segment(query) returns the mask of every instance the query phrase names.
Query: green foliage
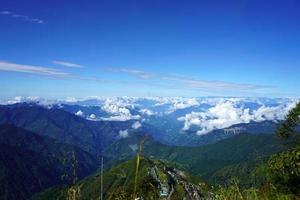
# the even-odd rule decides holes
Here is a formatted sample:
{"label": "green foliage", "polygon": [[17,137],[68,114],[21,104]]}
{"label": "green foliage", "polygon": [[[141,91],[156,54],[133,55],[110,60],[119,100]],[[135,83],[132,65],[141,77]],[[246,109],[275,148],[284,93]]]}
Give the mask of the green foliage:
{"label": "green foliage", "polygon": [[[181,169],[185,170],[194,175],[204,178],[211,183],[222,184],[227,182],[231,177],[238,176],[245,185],[252,185],[249,182],[252,169],[253,171],[257,164],[257,159],[265,160],[272,154],[288,149],[288,146],[285,145],[286,141],[282,141],[277,137],[273,135],[253,134],[241,134],[214,144],[197,147],[180,147],[164,145],[149,138],[145,141],[142,154],[147,157],[152,156],[157,159],[162,159],[171,162]],[[105,151],[105,154],[112,165],[132,158],[136,153],[129,147],[139,143],[139,141],[143,136],[136,134],[130,137],[118,141]]]}
{"label": "green foliage", "polygon": [[297,148],[297,149],[286,151],[278,154],[272,155],[267,164],[267,172],[269,181],[278,189],[283,192],[286,193],[300,194],[300,148]]}
{"label": "green foliage", "polygon": [[300,102],[298,102],[295,107],[291,110],[289,112],[287,115],[285,120],[278,129],[278,134],[281,136],[286,138],[291,136],[294,135],[295,131],[295,128],[300,125]]}
{"label": "green foliage", "polygon": [[299,199],[298,197],[292,194],[285,194],[278,191],[276,187],[273,186],[275,185],[270,184],[266,184],[261,187],[252,187],[245,189],[242,188],[239,183],[238,179],[233,178],[227,186],[218,186],[214,191],[214,196],[216,200],[233,200],[231,199],[240,200],[294,200]]}
{"label": "green foliage", "polygon": [[[119,164],[109,170],[105,171],[103,184],[104,194],[104,200],[114,200],[118,199],[122,200],[129,199],[133,199],[133,189],[134,184],[136,159],[132,159],[132,160]],[[34,200],[59,199],[64,200],[68,197],[74,197],[75,191],[77,195],[76,197],[78,200],[83,199],[93,200],[94,199],[99,199],[100,191],[100,175],[95,175],[86,178],[69,187],[58,190],[57,188],[53,188],[53,190],[48,190],[35,196]],[[158,182],[149,174],[150,168],[156,166],[157,173],[161,176],[171,178],[165,170],[172,167],[161,161],[144,158],[141,158],[138,174],[137,189],[137,197],[143,197],[144,200],[155,200],[159,199],[159,193],[160,191]],[[174,190],[171,200],[182,200],[182,198],[188,196],[182,184],[176,184]],[[184,172],[186,181],[190,183],[194,183],[198,187],[205,188],[199,178],[194,178]],[[169,178],[166,182],[170,182]]]}
{"label": "green foliage", "polygon": [[[219,187],[216,192],[218,199],[299,199],[300,191],[300,148],[296,147],[273,155],[263,164],[256,167],[253,174],[263,177],[260,182],[261,186],[251,187],[245,190],[241,190],[239,185],[237,181],[234,181],[226,187]],[[278,134],[285,138],[290,138],[293,136],[297,136],[295,133],[296,127],[300,125],[300,102],[288,114],[285,121],[281,125],[278,129]],[[237,169],[233,170],[236,171]]]}

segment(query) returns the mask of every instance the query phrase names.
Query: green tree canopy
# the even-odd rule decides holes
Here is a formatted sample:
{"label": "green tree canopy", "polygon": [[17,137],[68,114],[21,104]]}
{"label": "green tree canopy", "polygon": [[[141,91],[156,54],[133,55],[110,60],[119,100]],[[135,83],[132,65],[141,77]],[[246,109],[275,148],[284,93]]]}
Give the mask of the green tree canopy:
{"label": "green tree canopy", "polygon": [[294,108],[290,110],[286,117],[285,121],[282,123],[278,129],[278,134],[283,137],[287,138],[289,137],[295,133],[295,128],[298,126],[300,126],[300,102],[298,102]]}

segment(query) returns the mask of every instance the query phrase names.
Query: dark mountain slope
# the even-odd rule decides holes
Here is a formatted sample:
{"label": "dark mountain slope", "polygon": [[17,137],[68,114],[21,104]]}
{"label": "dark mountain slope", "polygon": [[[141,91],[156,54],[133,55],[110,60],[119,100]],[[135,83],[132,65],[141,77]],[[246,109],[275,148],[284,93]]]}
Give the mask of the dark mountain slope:
{"label": "dark mountain slope", "polygon": [[99,154],[103,149],[118,139],[119,131],[121,128],[131,126],[126,122],[103,122],[89,121],[76,116],[75,115],[59,109],[49,109],[33,104],[17,104],[6,106],[0,106],[0,124],[14,124],[14,125],[36,133],[50,137],[62,142],[76,145],[81,148],[95,155]]}
{"label": "dark mountain slope", "polygon": [[0,125],[0,199],[28,199],[31,195],[44,189],[58,184],[69,183],[76,179],[80,179],[90,174],[95,171],[98,165],[93,156],[77,147],[59,142],[56,140],[30,132],[12,125]]}

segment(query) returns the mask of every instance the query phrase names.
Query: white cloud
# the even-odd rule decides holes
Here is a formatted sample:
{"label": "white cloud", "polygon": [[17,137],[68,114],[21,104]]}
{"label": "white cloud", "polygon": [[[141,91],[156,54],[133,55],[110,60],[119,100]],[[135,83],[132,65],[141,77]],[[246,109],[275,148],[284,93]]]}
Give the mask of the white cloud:
{"label": "white cloud", "polygon": [[153,99],[156,103],[155,102],[154,107],[157,107],[165,105],[169,107],[168,110],[165,111],[165,114],[169,114],[177,110],[183,109],[195,106],[199,106],[200,104],[200,102],[195,98],[174,97],[173,97],[159,97],[155,98],[151,98],[152,101]]}
{"label": "white cloud", "polygon": [[183,131],[189,130],[193,126],[199,127],[197,134],[200,135],[206,134],[216,129],[221,129],[226,128],[235,124],[244,123],[249,123],[250,121],[254,121],[258,122],[267,120],[271,120],[275,121],[284,119],[287,112],[291,109],[295,102],[290,102],[286,104],[277,106],[269,107],[263,105],[257,109],[252,111],[251,112],[249,108],[245,108],[237,103],[239,101],[222,100],[214,106],[210,108],[204,112],[192,112],[182,117],[179,117],[178,120],[184,122]]}
{"label": "white cloud", "polygon": [[254,121],[258,121],[273,120],[280,120],[284,119],[289,110],[296,106],[296,101],[294,101],[287,104],[280,104],[279,106],[269,107],[268,107],[264,105],[259,108],[260,109],[255,110],[253,114],[254,116]]}
{"label": "white cloud", "polygon": [[269,88],[269,86],[261,86],[252,84],[248,84],[234,83],[222,81],[210,81],[198,80],[194,80],[182,79],[183,82],[188,86],[192,88],[199,89],[228,89],[247,90],[254,90],[264,88]]}
{"label": "white cloud", "polygon": [[138,129],[143,126],[142,125],[139,121],[136,121],[133,125],[132,123],[132,128],[134,129]]}
{"label": "white cloud", "polygon": [[6,15],[9,16],[13,18],[23,19],[25,21],[31,22],[39,24],[43,24],[45,22],[42,20],[37,18],[33,18],[26,15],[17,14],[9,11],[0,11],[1,16],[2,15]]}
{"label": "white cloud", "polygon": [[119,137],[124,138],[128,137],[129,135],[127,128],[126,130],[120,130],[119,133]]}
{"label": "white cloud", "polygon": [[[69,97],[66,102],[87,106],[92,105],[101,106],[101,109],[107,113],[97,116],[94,114],[85,116],[89,120],[123,121],[136,120],[131,125],[131,129],[140,128],[140,124],[146,119],[145,115],[134,114],[137,112],[149,115],[157,114],[159,118],[163,112],[166,116],[171,110],[182,109],[193,106],[191,109],[193,112],[182,111],[183,115],[176,120],[183,122],[182,130],[186,131],[192,128],[197,130],[199,135],[208,133],[213,130],[227,128],[235,124],[244,123],[248,123],[252,121],[259,122],[267,120],[282,120],[290,109],[295,106],[298,99],[279,99],[257,98],[229,98],[225,97],[203,98],[161,97],[146,97],[142,98],[130,97],[109,98],[105,97],[88,97],[80,99]],[[1,104],[10,104],[24,102],[38,102],[38,104],[50,104],[65,103],[66,101],[54,101],[44,100],[38,97],[23,97],[19,96],[12,99],[6,100],[1,100]],[[75,115],[85,115],[79,109]],[[145,99],[152,100],[150,101],[145,101]],[[163,105],[165,106],[157,107],[159,105]]]}
{"label": "white cloud", "polygon": [[238,83],[230,82],[219,80],[203,80],[192,77],[183,76],[179,75],[171,74],[160,74],[148,72],[140,70],[133,69],[127,68],[108,68],[108,71],[115,73],[123,73],[140,79],[149,80],[151,79],[152,82],[148,82],[153,85],[152,79],[156,79],[161,81],[166,82],[172,85],[176,84],[183,88],[187,89],[198,90],[220,90],[249,91],[264,89],[275,88],[272,86],[260,85],[244,83]]}
{"label": "white cloud", "polygon": [[67,97],[65,101],[65,102],[69,103],[73,103],[79,101],[74,97]]}
{"label": "white cloud", "polygon": [[130,111],[130,109],[133,109],[134,107],[135,106],[131,103],[128,102],[131,101],[125,98],[107,98],[104,102],[101,108],[102,108],[102,110],[110,114],[112,114],[112,116],[106,117],[102,117],[103,120],[112,121],[127,121],[133,119],[138,120],[136,119],[140,119],[140,115],[132,115]]}
{"label": "white cloud", "polygon": [[68,62],[55,60],[54,62],[53,60],[53,63],[59,65],[67,67],[76,68],[84,68],[84,66],[77,64]]}
{"label": "white cloud", "polygon": [[129,116],[123,115],[120,115],[116,116],[102,117],[101,119],[105,121],[124,121],[135,120],[139,120],[140,118],[140,116],[139,115]]}
{"label": "white cloud", "polygon": [[52,68],[43,67],[39,66],[26,65],[13,63],[8,62],[0,61],[0,70],[5,71],[19,72],[26,73],[44,75],[58,77],[65,77],[69,75],[69,74],[63,71]]}
{"label": "white cloud", "polygon": [[92,114],[88,116],[87,119],[89,120],[96,121],[97,119],[96,115],[94,114]]}
{"label": "white cloud", "polygon": [[147,72],[140,70],[133,69],[119,68],[109,68],[107,69],[111,72],[118,73],[123,73],[128,74],[135,77],[142,79],[150,79],[154,77],[155,75],[155,74]]}
{"label": "white cloud", "polygon": [[151,116],[149,115],[154,115],[154,112],[150,110],[145,108],[146,109],[141,109],[139,112],[143,114],[145,114]]}
{"label": "white cloud", "polygon": [[[78,110],[75,114],[75,115],[80,116],[84,116],[84,113],[80,110]],[[93,115],[93,117],[94,117],[94,116]]]}
{"label": "white cloud", "polygon": [[25,97],[19,96],[17,96],[12,99],[6,100],[8,101],[3,102],[3,104],[12,104],[26,102],[37,102],[41,99],[39,97],[31,96]]}
{"label": "white cloud", "polygon": [[108,100],[107,99],[102,107],[103,110],[109,113],[118,114],[126,115],[130,115],[130,110],[125,107],[127,106],[123,104],[123,102],[116,100],[116,101],[109,99]]}
{"label": "white cloud", "polygon": [[194,98],[184,99],[186,98],[176,98],[178,99],[171,100],[172,105],[171,106],[168,112],[170,113],[175,111],[178,110],[188,108],[193,106],[197,106],[200,105],[198,101]]}

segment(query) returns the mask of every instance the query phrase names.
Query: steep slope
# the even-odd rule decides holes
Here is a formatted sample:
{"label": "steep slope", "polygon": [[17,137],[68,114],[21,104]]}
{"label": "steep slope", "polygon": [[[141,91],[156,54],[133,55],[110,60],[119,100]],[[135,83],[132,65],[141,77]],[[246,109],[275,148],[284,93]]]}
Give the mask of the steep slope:
{"label": "steep slope", "polygon": [[[136,158],[118,165],[109,170],[104,173],[103,186],[104,198],[105,200],[126,199],[133,199],[135,197],[139,199],[149,200],[151,199],[155,200],[160,199],[182,200],[184,198],[195,200],[203,199],[204,196],[203,183],[200,179],[191,176],[184,172],[177,169],[170,165],[158,160],[150,159],[144,157],[140,159],[137,176],[136,189],[136,193],[134,193],[136,168]],[[99,199],[100,194],[101,182],[100,175],[95,175],[87,178],[70,187],[59,189],[53,189],[37,195],[34,199],[64,199],[76,196],[76,199]]]}
{"label": "steep slope", "polygon": [[52,186],[65,183],[69,183],[77,179],[81,179],[95,171],[97,167],[97,160],[95,160],[93,156],[77,147],[59,142],[56,140],[30,132],[12,125],[0,125],[0,199],[27,199],[35,193]]}
{"label": "steep slope", "polygon": [[[200,176],[208,180],[211,180],[213,174],[224,167],[259,158],[265,158],[276,152],[282,151],[287,148],[280,139],[273,135],[240,134],[231,138],[217,142],[217,143],[209,145],[197,147],[179,147],[164,145],[151,139],[152,138],[148,136],[143,146],[143,155],[148,156],[154,156],[155,158],[164,159],[178,164],[182,168],[195,175]],[[116,142],[104,152],[107,157],[107,163],[110,159],[113,164],[129,159],[134,155],[140,140],[146,136],[140,135],[136,134],[131,137],[120,140]]]}
{"label": "steep slope", "polygon": [[86,120],[76,116],[75,115],[59,109],[50,109],[34,104],[22,103],[24,104],[17,104],[5,106],[0,106],[0,124],[13,124],[17,126],[36,133],[56,139],[61,142],[73,144],[95,155],[97,155],[106,147],[118,139],[119,130],[129,126],[131,126],[126,122],[99,122]]}

